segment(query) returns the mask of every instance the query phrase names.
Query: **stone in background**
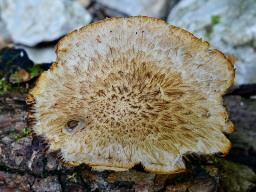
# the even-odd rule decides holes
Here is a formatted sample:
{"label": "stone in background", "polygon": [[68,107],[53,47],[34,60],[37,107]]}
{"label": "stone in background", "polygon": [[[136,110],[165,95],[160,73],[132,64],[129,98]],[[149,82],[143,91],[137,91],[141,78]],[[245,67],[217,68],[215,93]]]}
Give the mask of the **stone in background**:
{"label": "stone in background", "polygon": [[182,0],[171,11],[167,21],[170,23],[186,29],[198,36],[206,40],[210,41],[212,45],[224,52],[236,56],[236,84],[240,85],[241,84],[256,83],[256,9],[256,4],[255,0],[221,0],[223,1],[215,0]]}
{"label": "stone in background", "polygon": [[83,5],[84,7],[88,7],[91,3],[93,1],[89,0],[74,0],[77,1]]}
{"label": "stone in background", "polygon": [[165,17],[167,13],[169,6],[171,2],[170,0],[96,0],[99,2],[111,8],[118,10],[127,14],[128,15],[134,16],[139,15],[157,17]]}
{"label": "stone in background", "polygon": [[31,47],[22,46],[18,45],[20,46],[15,46],[15,48],[20,48],[24,49],[27,53],[29,57],[34,63],[38,64],[47,63],[51,63],[55,61],[56,60],[55,45],[52,45],[40,47],[35,47],[37,48]]}
{"label": "stone in background", "polygon": [[88,12],[84,9],[83,5],[76,1],[64,0],[25,0],[0,0],[0,4],[1,16],[13,41],[13,42],[23,44],[29,46],[33,46],[39,43],[47,41],[51,41],[55,40],[59,38],[65,34],[75,29],[87,24],[91,21],[91,17]]}
{"label": "stone in background", "polygon": [[[8,45],[8,42],[10,38],[9,34],[6,28],[5,23],[1,20],[1,16],[0,18],[0,49]],[[1,13],[1,8],[0,10],[0,15]]]}

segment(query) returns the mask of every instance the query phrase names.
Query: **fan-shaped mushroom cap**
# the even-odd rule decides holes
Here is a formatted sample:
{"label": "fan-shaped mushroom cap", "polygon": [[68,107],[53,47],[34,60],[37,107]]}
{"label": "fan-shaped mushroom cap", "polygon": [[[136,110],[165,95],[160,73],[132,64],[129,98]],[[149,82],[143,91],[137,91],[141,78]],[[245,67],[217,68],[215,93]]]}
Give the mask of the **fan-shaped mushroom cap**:
{"label": "fan-shaped mushroom cap", "polygon": [[72,165],[85,163],[96,169],[106,169],[119,171],[131,168],[135,165],[141,163],[147,171],[159,173],[170,173],[182,171],[185,167],[182,156],[187,153],[209,154],[220,153],[227,154],[231,146],[230,142],[222,132],[233,132],[233,125],[228,119],[227,113],[223,105],[222,96],[232,84],[234,79],[234,73],[233,66],[223,54],[192,34],[184,30],[168,24],[161,20],[147,17],[130,17],[128,18],[111,18],[89,25],[69,34],[58,43],[57,50],[57,61],[50,70],[42,74],[37,84],[28,97],[28,103],[34,102],[32,111],[35,121],[33,128],[35,133],[45,138],[49,144],[50,150],[60,150],[63,160]]}

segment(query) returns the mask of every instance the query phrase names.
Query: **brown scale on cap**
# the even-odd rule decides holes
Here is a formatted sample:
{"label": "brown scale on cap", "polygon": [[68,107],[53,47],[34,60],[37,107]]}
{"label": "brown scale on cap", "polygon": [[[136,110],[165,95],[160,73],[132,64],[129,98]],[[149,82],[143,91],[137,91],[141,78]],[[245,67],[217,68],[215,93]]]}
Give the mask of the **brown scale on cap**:
{"label": "brown scale on cap", "polygon": [[231,144],[222,132],[231,133],[234,128],[232,122],[228,121],[228,116],[222,102],[222,96],[232,84],[234,79],[234,72],[232,63],[220,52],[210,47],[208,43],[197,38],[190,33],[159,20],[147,17],[110,18],[87,26],[69,34],[58,43],[57,50],[58,59],[51,69],[41,75],[36,86],[32,89],[28,98],[28,103],[32,104],[31,116],[34,120],[33,129],[36,134],[44,137],[49,144],[49,151],[60,150],[62,159],[67,163],[73,166],[85,163],[96,169],[106,169],[119,171],[126,170],[141,162],[146,170],[157,173],[173,173],[185,170],[185,166],[182,158],[184,154],[191,153],[203,154],[228,153]]}

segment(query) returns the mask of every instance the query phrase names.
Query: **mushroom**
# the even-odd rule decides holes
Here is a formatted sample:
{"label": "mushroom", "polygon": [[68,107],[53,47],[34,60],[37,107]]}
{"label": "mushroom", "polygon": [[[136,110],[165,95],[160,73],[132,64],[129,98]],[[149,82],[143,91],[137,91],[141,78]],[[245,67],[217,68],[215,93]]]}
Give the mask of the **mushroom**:
{"label": "mushroom", "polygon": [[49,151],[60,151],[63,161],[69,165],[74,166],[84,163],[97,170],[107,170],[122,171],[127,170],[138,164],[142,164],[145,170],[156,173],[174,173],[184,171],[186,167],[183,160],[183,156],[190,153],[203,154],[227,154],[231,148],[231,144],[224,134],[233,132],[234,128],[223,105],[222,97],[234,81],[234,71],[232,62],[221,52],[213,48],[206,42],[197,38],[190,33],[180,28],[168,24],[161,20],[148,17],[137,16],[135,17],[106,19],[86,26],[67,35],[59,42],[56,49],[57,55],[57,60],[48,71],[42,73],[35,87],[31,90],[27,100],[28,104],[32,104],[33,131],[38,135],[43,137],[49,143]]}

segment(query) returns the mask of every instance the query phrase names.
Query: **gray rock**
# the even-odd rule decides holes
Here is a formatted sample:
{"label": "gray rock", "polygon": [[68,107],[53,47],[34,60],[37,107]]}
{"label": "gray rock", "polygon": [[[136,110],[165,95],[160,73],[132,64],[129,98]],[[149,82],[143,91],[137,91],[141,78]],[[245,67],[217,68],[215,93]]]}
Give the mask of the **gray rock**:
{"label": "gray rock", "polygon": [[105,171],[102,172],[90,171],[86,169],[83,169],[81,173],[82,178],[84,182],[88,184],[89,188],[93,191],[101,190],[108,191],[159,191],[163,190],[164,186],[170,175],[158,175],[150,173],[143,172],[136,170],[131,170],[123,172],[119,172]]}
{"label": "gray rock", "polygon": [[170,185],[166,187],[166,192],[188,192],[186,191],[193,192],[216,192],[218,187],[219,187],[215,180],[213,178],[209,177],[203,177],[199,178],[196,178],[193,180],[189,182],[179,183],[181,184]]}
{"label": "gray rock", "polygon": [[205,179],[200,178],[202,179],[196,179],[189,187],[188,191],[195,192],[216,192],[218,187],[218,185],[214,179],[212,178],[203,178]]}
{"label": "gray rock", "polygon": [[55,40],[68,32],[75,29],[87,24],[91,21],[91,17],[89,14],[80,3],[76,1],[64,0],[25,0],[27,1],[19,0],[0,0],[1,15],[14,42],[24,44],[29,46],[33,46],[41,42]]}
{"label": "gray rock", "polygon": [[9,36],[8,29],[7,31],[6,26],[4,22],[1,18],[1,12],[2,12],[0,7],[0,36],[3,38],[8,38]]}
{"label": "gray rock", "polygon": [[211,44],[222,51],[227,54],[234,55],[236,58],[236,84],[256,83],[256,67],[255,63],[256,59],[256,22],[255,24],[256,16],[256,4],[254,0],[235,0],[237,1],[229,0],[225,0],[221,1],[217,0],[183,0],[175,6],[168,17],[168,22],[186,29],[200,37],[211,42]]}
{"label": "gray rock", "polygon": [[111,8],[116,9],[129,15],[135,16],[136,15],[141,15],[157,17],[165,17],[167,14],[168,8],[171,1],[165,0],[157,0],[159,1],[151,0],[96,0],[99,2]]}
{"label": "gray rock", "polygon": [[58,164],[59,164],[57,159],[57,155],[52,153],[51,153],[47,155],[47,160],[45,168],[47,171],[53,171],[58,169]]}
{"label": "gray rock", "polygon": [[119,172],[110,173],[106,179],[107,182],[111,184],[117,185],[117,186],[123,183],[128,183],[133,184],[133,187],[135,191],[153,191],[154,185],[155,174],[149,173],[144,173],[132,170],[131,170],[127,172],[123,172],[117,173]]}
{"label": "gray rock", "polygon": [[80,175],[75,172],[74,173],[66,174],[62,174],[60,177],[60,181],[65,192],[76,192],[91,191],[89,187],[83,184],[83,182],[80,176]]}
{"label": "gray rock", "polygon": [[37,64],[46,63],[51,63],[55,61],[56,60],[56,56],[54,46],[36,47],[30,47],[22,46],[18,45],[20,46],[15,46],[16,48],[20,48],[24,49],[27,53],[29,58],[35,63]]}
{"label": "gray rock", "polygon": [[55,176],[49,176],[49,177],[42,179],[37,178],[34,183],[32,187],[32,191],[33,190],[37,192],[58,192],[62,191],[61,188],[61,186],[59,182],[57,177]]}
{"label": "gray rock", "polygon": [[28,136],[18,139],[12,136],[7,136],[3,138],[2,137],[0,144],[0,162],[6,166],[13,169],[16,169],[29,172],[38,175],[42,174],[44,170],[44,160],[43,151],[44,147],[42,142],[36,138],[32,139],[32,137]]}
{"label": "gray rock", "polygon": [[101,3],[94,1],[93,2],[88,8],[88,12],[92,15],[92,22],[95,22],[106,18],[115,17],[126,16],[128,15],[124,13],[115,9],[108,7],[105,5]]}
{"label": "gray rock", "polygon": [[1,8],[0,10],[0,49],[6,46],[10,38],[9,32],[7,30],[4,22],[2,21],[1,16]]}
{"label": "gray rock", "polygon": [[[13,115],[7,114],[1,114],[0,112],[0,122],[2,122],[2,124],[0,124],[0,134],[3,134],[7,132],[16,131],[22,131],[22,130],[26,125],[25,121],[24,120],[27,114],[26,112],[22,111],[18,114]],[[1,106],[0,109],[1,111]]]}
{"label": "gray rock", "polygon": [[88,7],[91,3],[91,0],[74,0],[77,1],[83,5],[84,7]]}
{"label": "gray rock", "polygon": [[227,96],[224,103],[225,103],[230,114],[231,119],[234,123],[236,127],[236,131],[229,136],[230,139],[233,145],[231,151],[229,155],[229,159],[232,159],[239,163],[246,164],[254,168],[255,172],[256,170],[256,128],[255,124],[256,114],[256,104],[255,100],[249,99],[244,99],[238,96]]}
{"label": "gray rock", "polygon": [[[16,191],[31,191],[30,188],[30,187],[33,183],[34,182],[34,178],[32,176],[25,174],[22,175],[10,173],[2,171],[0,171],[0,190],[1,192]],[[4,187],[1,186],[3,185]]]}

